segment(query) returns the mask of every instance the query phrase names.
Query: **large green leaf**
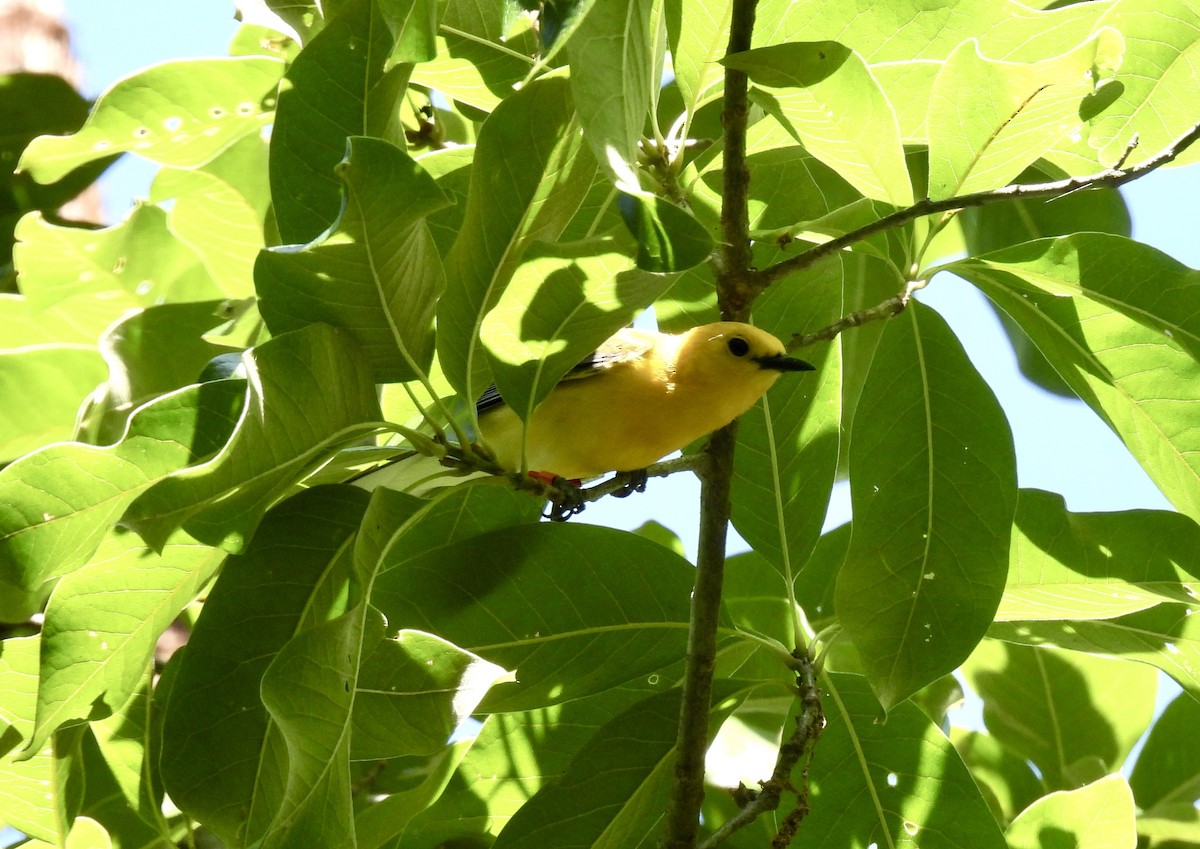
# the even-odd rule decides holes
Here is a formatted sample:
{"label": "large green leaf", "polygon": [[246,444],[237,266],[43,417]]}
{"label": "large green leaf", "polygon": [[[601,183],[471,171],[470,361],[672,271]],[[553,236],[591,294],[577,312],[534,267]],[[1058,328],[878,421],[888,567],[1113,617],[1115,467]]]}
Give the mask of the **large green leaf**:
{"label": "large green leaf", "polygon": [[[1128,46],[1126,58],[1116,79],[1122,86],[1115,103],[1098,119],[1089,143],[1098,150],[1101,164],[1109,167],[1122,158],[1135,133],[1139,144],[1126,161],[1131,165],[1150,158],[1180,135],[1197,120],[1192,96],[1200,80],[1200,10],[1190,0],[1119,0],[1104,11],[1099,24],[1115,27],[1122,33]],[[1189,162],[1196,157],[1192,151]]]}
{"label": "large green leaf", "polygon": [[1036,241],[948,266],[977,285],[1023,329],[1073,390],[1113,428],[1152,479],[1180,511],[1200,521],[1200,403],[1192,389],[1200,379],[1200,274],[1154,249],[1119,236],[1087,233]]}
{"label": "large green leaf", "polygon": [[1191,805],[1200,795],[1200,741],[1192,731],[1200,725],[1200,702],[1186,693],[1177,696],[1158,716],[1136,761],[1130,780],[1136,802],[1143,811],[1169,811],[1173,805]]}
{"label": "large green leaf", "polygon": [[713,3],[702,0],[682,0],[678,3],[667,3],[666,22],[676,84],[683,98],[683,113],[687,116],[679,137],[687,138],[691,120],[701,103],[710,98],[723,79],[719,62],[727,47],[731,2]]}
{"label": "large green leaf", "polygon": [[1154,671],[1140,665],[1102,657],[989,642],[982,643],[964,667],[964,674],[984,702],[984,720],[992,736],[1036,766],[1047,786],[1056,790],[1077,786],[1082,762],[1097,760],[1109,771],[1118,769],[1153,715],[1156,678]]}
{"label": "large green leaf", "polygon": [[[162,772],[167,792],[176,804],[235,846],[243,846],[261,836],[277,812],[287,776],[284,743],[259,695],[263,676],[275,657],[296,634],[344,611],[351,546],[368,501],[367,493],[347,487],[315,488],[287,501],[267,516],[253,544],[243,555],[231,557],[211,592],[186,649],[171,665],[177,667],[164,718]],[[326,696],[336,699],[344,690],[339,682]]]}
{"label": "large green leaf", "polygon": [[122,223],[99,230],[51,225],[38,212],[25,216],[17,225],[14,258],[21,290],[34,310],[48,309],[66,302],[83,309],[73,317],[94,329],[92,339],[129,309],[169,301],[204,300],[223,297],[194,252],[170,234],[165,211],[158,206],[138,203]]}
{"label": "large green leaf", "polygon": [[997,188],[1008,183],[1063,138],[1078,132],[1086,116],[1081,116],[1081,101],[1093,92],[1101,77],[1111,74],[1120,63],[1124,45],[1118,31],[1105,27],[1092,39],[1072,51],[1045,61],[1029,64],[987,60],[976,41],[966,41],[952,53],[941,68],[933,85],[929,113],[929,197],[936,199]]}
{"label": "large green leaf", "polygon": [[447,97],[485,112],[490,112],[512,95],[513,90],[521,85],[535,64],[534,56],[541,47],[535,30],[527,18],[516,28],[510,27],[513,6],[499,3],[478,3],[473,0],[446,0],[436,42],[437,54],[434,60],[418,64],[412,71],[412,82],[443,93]]}
{"label": "large green leaf", "polygon": [[980,791],[952,745],[915,705],[899,704],[891,711],[885,724],[879,722],[878,706],[865,678],[832,672],[822,677],[822,705],[828,723],[815,748],[808,772],[810,809],[802,825],[805,844],[820,849],[844,846],[858,836],[883,845],[940,849],[986,849],[1006,845]]}
{"label": "large green leaf", "polygon": [[570,79],[572,94],[584,135],[596,160],[608,171],[610,178],[628,193],[639,189],[636,165],[653,94],[660,84],[653,65],[654,42],[660,35],[651,28],[652,0],[594,0],[575,28],[567,47],[571,70]]}
{"label": "large green leaf", "polygon": [[1030,767],[1029,762],[991,735],[980,731],[969,731],[953,725],[950,730],[950,738],[993,808],[998,821],[1003,824],[1010,821],[1033,801],[1043,795],[1044,789],[1038,777]]}
{"label": "large green leaf", "polygon": [[565,849],[569,847],[627,847],[652,844],[661,827],[663,805],[675,778],[672,770],[679,717],[680,691],[673,689],[641,701],[599,729],[552,784],[546,785],[515,814],[493,844],[498,849],[536,846],[545,849]]}
{"label": "large green leaf", "polygon": [[1016,498],[1015,461],[1011,432],[994,396],[970,363],[956,338],[938,315],[918,303],[887,324],[864,387],[850,435],[850,476],[854,518],[850,549],[838,579],[836,598],[839,620],[855,644],[885,710],[959,665],[985,633],[1002,595]]}
{"label": "large green leaf", "polygon": [[[26,747],[27,753],[37,750],[57,727],[75,720],[100,719],[125,705],[141,681],[152,658],[157,639],[213,575],[224,555],[183,536],[168,543],[159,555],[147,549],[133,533],[111,533],[86,566],[68,575],[58,584],[46,610],[37,698],[37,725]],[[105,592],[114,585],[122,587],[120,594]]]}
{"label": "large green leaf", "polygon": [[614,239],[599,239],[559,245],[540,243],[530,247],[498,302],[481,323],[480,337],[487,353],[494,380],[507,404],[526,420],[561,378],[621,327],[628,324],[672,284],[674,275],[652,274],[633,267],[627,251]]}
{"label": "large green leaf", "polygon": [[195,167],[205,164],[241,137],[259,132],[270,120],[277,86],[285,64],[276,58],[254,57],[178,60],[151,66],[114,84],[100,96],[82,129],[70,136],[40,136],[27,147],[17,167],[42,183],[54,182],[81,165],[119,152],[130,152],[157,163],[177,167]]}
{"label": "large green leaf", "polygon": [[171,472],[214,455],[226,441],[243,405],[246,391],[244,380],[227,380],[189,387],[159,399],[135,412],[120,443],[105,448],[73,443],[55,444],[18,460],[0,472],[0,581],[31,592],[48,580],[67,573],[86,562],[127,506],[138,496]]}
{"label": "large green leaf", "polygon": [[300,250],[290,247],[261,251],[254,270],[262,314],[273,332],[280,333],[321,322],[344,329],[358,343],[371,364],[376,382],[396,382],[413,379],[428,371],[434,353],[433,313],[445,283],[442,263],[424,218],[449,203],[430,175],[401,150],[382,140],[357,136],[349,141],[346,157],[336,170],[344,183],[345,197],[340,217],[321,238]]}
{"label": "large green leaf", "polygon": [[[837,467],[840,445],[842,379],[840,342],[805,356],[819,366],[815,374],[783,375],[761,402],[740,418],[733,482],[732,519],[739,533],[789,581],[800,572],[818,538]],[[844,264],[838,259],[810,270],[804,287],[775,287],[757,303],[754,316],[760,326],[784,339],[799,330],[795,317],[802,315],[811,326],[834,321],[844,312]]]}
{"label": "large green leaf", "polygon": [[1005,834],[1010,849],[1041,849],[1051,844],[1046,835],[1062,835],[1056,842],[1067,840],[1073,849],[1126,849],[1136,845],[1135,810],[1129,786],[1123,775],[1110,775],[1079,788],[1053,793],[1034,802],[1010,824]]}
{"label": "large green leaf", "polygon": [[989,631],[989,636],[1015,643],[1032,646],[1055,646],[1094,654],[1119,656],[1155,666],[1174,678],[1186,690],[1200,700],[1200,624],[1192,614],[1196,606],[1164,603],[1155,607],[1115,618],[1100,620],[996,623]]}
{"label": "large green leaf", "polygon": [[809,152],[832,167],[867,197],[884,200],[899,206],[911,204],[913,197],[895,113],[860,55],[839,42],[825,41],[808,43],[795,42],[765,47],[727,56],[721,61],[728,67],[744,71],[761,90],[755,96]]}
{"label": "large green leaf", "polygon": [[222,301],[156,304],[128,315],[106,330],[100,338],[100,350],[108,367],[108,379],[100,396],[89,410],[84,424],[88,441],[105,444],[119,441],[133,410],[164,394],[199,381],[208,361],[229,350],[206,340],[203,336],[222,321],[220,314]]}
{"label": "large green leaf", "polygon": [[244,137],[201,168],[187,170],[163,168],[157,174],[151,188],[151,200],[169,207],[168,224],[170,232],[197,254],[217,287],[229,297],[246,297],[253,293],[252,271],[254,260],[265,241],[264,228],[270,200],[268,181],[267,142],[258,135]]}
{"label": "large green leaf", "polygon": [[324,325],[315,325],[277,337],[242,355],[248,379],[246,402],[229,441],[213,459],[168,476],[139,497],[121,520],[158,549],[180,526],[199,541],[237,551],[244,547],[264,512],[320,461],[380,427],[382,417],[368,366],[344,333]]}
{"label": "large green leaf", "polygon": [[104,362],[94,348],[75,345],[52,345],[0,351],[0,396],[5,400],[0,412],[0,461],[13,459],[49,443],[66,441],[74,437],[78,411],[88,397],[104,379]]}
{"label": "large green leaf", "polygon": [[1066,511],[1063,496],[1036,490],[1021,490],[1015,522],[1008,583],[995,620],[1107,619],[1151,607],[1165,600],[1194,604],[1200,593],[1200,528],[1190,518],[1172,512],[1143,510],[1081,514]]}
{"label": "large green leaf", "polygon": [[270,151],[270,181],[275,217],[283,244],[305,244],[317,238],[338,216],[342,188],[334,169],[343,158],[348,137],[370,135],[398,144],[404,143],[397,105],[407,82],[409,66],[403,65],[384,71],[395,45],[393,34],[381,11],[378,0],[346,0],[288,68],[272,132]]}
{"label": "large green leaf", "polygon": [[0,746],[0,821],[31,837],[46,840],[50,846],[62,845],[78,808],[82,791],[76,770],[82,728],[70,729],[57,735],[30,759],[16,763],[14,756],[32,732],[35,713],[40,636],[8,638],[0,642]]}
{"label": "large green leaf", "polygon": [[[489,117],[480,131],[465,214],[459,234],[446,259],[447,290],[438,307],[438,355],[448,379],[463,397],[472,399],[480,395],[489,381],[487,364],[478,336],[485,315],[495,306],[527,247],[536,240],[553,241],[566,225],[590,187],[596,165],[577,132],[568,82],[558,76],[537,80],[509,98]],[[522,151],[521,156],[510,155],[515,148]]]}
{"label": "large green leaf", "polygon": [[420,629],[437,635],[517,674],[517,683],[500,684],[489,693],[482,706],[487,711],[524,710],[598,692],[676,661],[685,651],[692,566],[669,550],[641,537],[601,527],[542,523],[494,530],[429,549],[402,537],[384,552],[372,600],[393,627]]}

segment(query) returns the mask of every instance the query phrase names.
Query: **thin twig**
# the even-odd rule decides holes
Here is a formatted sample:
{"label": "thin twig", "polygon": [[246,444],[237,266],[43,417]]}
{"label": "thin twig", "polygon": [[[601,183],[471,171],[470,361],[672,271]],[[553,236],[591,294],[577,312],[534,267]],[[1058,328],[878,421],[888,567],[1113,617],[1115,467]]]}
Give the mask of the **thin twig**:
{"label": "thin twig", "polygon": [[[808,811],[808,764],[813,748],[825,725],[814,663],[807,653],[799,652],[795,655],[797,674],[796,680],[801,708],[794,732],[780,747],[771,777],[762,783],[760,791],[752,796],[733,817],[728,820],[697,848],[712,849],[763,814],[777,809],[784,791],[794,792],[797,798],[796,805],[785,817],[772,843],[773,849],[783,849],[790,844],[801,821]],[[804,764],[800,771],[799,787],[795,786],[793,774],[797,766],[803,760]]]}
{"label": "thin twig", "polygon": [[905,309],[910,301],[914,291],[923,287],[925,281],[915,281],[908,284],[903,291],[873,307],[851,313],[844,316],[831,324],[812,333],[804,334],[793,334],[785,346],[789,352],[797,350],[824,341],[830,341],[845,330],[873,321],[886,319],[897,315]]}
{"label": "thin twig", "polygon": [[1199,122],[1156,155],[1128,169],[1120,168],[1135,143],[1135,138],[1116,167],[1089,175],[1033,184],[1013,184],[997,189],[936,200],[924,199],[847,233],[759,271],[753,275],[756,294],[782,278],[810,267],[823,258],[838,252],[879,232],[893,228],[923,216],[1005,201],[1055,197],[1081,190],[1119,187],[1171,162],[1200,138]]}

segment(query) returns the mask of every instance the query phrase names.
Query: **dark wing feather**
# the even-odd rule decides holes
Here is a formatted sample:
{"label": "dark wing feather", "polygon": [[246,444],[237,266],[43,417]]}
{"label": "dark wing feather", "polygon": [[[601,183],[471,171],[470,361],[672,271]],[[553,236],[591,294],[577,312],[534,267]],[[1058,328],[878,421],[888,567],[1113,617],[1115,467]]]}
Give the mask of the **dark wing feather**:
{"label": "dark wing feather", "polygon": [[[652,338],[634,331],[627,330],[619,332],[569,370],[562,380],[574,380],[595,376],[620,363],[640,358],[653,347]],[[476,415],[506,405],[496,386],[492,383],[476,401]]]}

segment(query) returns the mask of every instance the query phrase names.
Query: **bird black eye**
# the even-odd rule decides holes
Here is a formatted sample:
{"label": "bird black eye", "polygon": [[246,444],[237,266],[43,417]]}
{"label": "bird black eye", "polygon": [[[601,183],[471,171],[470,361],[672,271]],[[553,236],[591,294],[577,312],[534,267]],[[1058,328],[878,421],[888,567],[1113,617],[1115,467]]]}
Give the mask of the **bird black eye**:
{"label": "bird black eye", "polygon": [[744,357],[749,353],[750,349],[749,343],[744,339],[740,337],[733,337],[728,340],[727,345],[729,351],[736,357]]}

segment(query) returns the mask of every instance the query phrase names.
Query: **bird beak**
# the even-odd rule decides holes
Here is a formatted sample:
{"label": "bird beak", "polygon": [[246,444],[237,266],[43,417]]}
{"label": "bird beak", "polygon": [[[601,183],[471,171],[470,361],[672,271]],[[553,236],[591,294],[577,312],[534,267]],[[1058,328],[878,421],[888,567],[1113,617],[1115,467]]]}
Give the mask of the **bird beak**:
{"label": "bird beak", "polygon": [[783,372],[806,371],[815,370],[815,366],[804,360],[782,354],[756,357],[755,359],[761,368]]}

